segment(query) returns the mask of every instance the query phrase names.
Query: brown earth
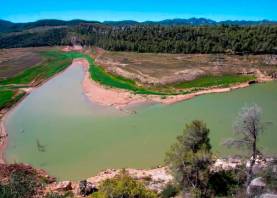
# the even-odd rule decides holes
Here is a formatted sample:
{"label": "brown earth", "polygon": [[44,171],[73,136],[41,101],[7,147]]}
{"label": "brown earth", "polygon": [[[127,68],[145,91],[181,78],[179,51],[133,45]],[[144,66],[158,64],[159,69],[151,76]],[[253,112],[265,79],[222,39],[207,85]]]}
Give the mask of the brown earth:
{"label": "brown earth", "polygon": [[4,78],[12,77],[28,68],[30,68],[38,64],[43,61],[43,59],[39,52],[51,49],[55,49],[56,48],[46,47],[31,47],[29,48],[20,48],[4,49],[0,49],[0,80]]}
{"label": "brown earth", "polygon": [[111,52],[102,50],[96,58],[96,63],[104,67],[109,72],[135,80],[142,84],[155,85],[163,85],[193,80],[201,76],[231,74],[254,74],[257,69],[269,76],[277,70],[277,55],[246,55],[242,56],[238,55],[208,54],[163,54],[145,53],[123,52]]}

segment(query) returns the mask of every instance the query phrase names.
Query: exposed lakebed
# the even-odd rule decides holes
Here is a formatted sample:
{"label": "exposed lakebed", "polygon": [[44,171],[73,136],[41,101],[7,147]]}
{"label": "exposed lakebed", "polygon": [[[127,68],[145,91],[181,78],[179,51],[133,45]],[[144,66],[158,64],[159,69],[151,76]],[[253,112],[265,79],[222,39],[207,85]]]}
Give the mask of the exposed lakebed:
{"label": "exposed lakebed", "polygon": [[82,81],[84,73],[81,65],[77,64],[69,67],[66,71],[37,88],[9,113],[5,123],[9,134],[9,141],[5,156],[8,162],[24,162],[48,170],[50,174],[56,176],[60,179],[79,179],[89,177],[106,168],[121,168],[125,167],[140,168],[148,168],[163,163],[164,156],[170,145],[181,132],[185,124],[194,119],[200,119],[205,121],[211,130],[210,136],[214,153],[221,156],[230,154],[229,150],[221,145],[224,139],[232,136],[232,123],[240,108],[247,104],[256,103],[262,107],[264,112],[264,120],[273,123],[262,136],[260,143],[267,153],[276,153],[277,149],[276,141],[277,137],[277,82],[272,82],[254,85],[250,87],[226,93],[216,94],[210,94],[193,98],[193,99],[170,105],[151,104],[129,107],[132,111],[137,112],[131,114],[90,102],[82,92]]}

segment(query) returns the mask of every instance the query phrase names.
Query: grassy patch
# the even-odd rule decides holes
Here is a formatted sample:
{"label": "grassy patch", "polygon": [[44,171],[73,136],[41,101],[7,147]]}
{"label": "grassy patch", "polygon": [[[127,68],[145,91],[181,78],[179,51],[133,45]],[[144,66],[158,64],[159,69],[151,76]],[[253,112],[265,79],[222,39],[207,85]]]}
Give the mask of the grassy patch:
{"label": "grassy patch", "polygon": [[35,81],[35,82],[39,83],[44,80],[50,77],[66,68],[67,66],[71,64],[72,61],[65,53],[57,51],[47,51],[45,52],[40,52],[44,59],[44,61],[40,64],[34,67],[30,68],[27,69],[15,76],[1,81],[0,82],[1,85],[14,84],[29,84]]}
{"label": "grassy patch", "polygon": [[14,92],[10,90],[0,90],[0,109],[4,108],[8,103],[10,103],[14,95]]}
{"label": "grassy patch", "polygon": [[26,93],[15,91],[17,90],[6,88],[1,88],[0,86],[0,110],[6,107],[8,107],[12,105],[22,98],[25,94]]}
{"label": "grassy patch", "polygon": [[162,95],[166,95],[165,93],[157,92],[159,91],[154,91],[143,88],[136,85],[135,81],[119,76],[113,75],[107,72],[101,67],[95,64],[94,60],[88,55],[77,52],[70,52],[65,55],[73,59],[76,58],[86,58],[88,61],[90,65],[89,71],[92,79],[106,86],[111,87],[129,90],[134,92],[138,94],[147,94]]}
{"label": "grassy patch", "polygon": [[228,86],[232,84],[246,82],[252,80],[256,79],[255,78],[254,76],[238,75],[224,75],[220,76],[204,76],[194,80],[186,82],[183,82],[175,85],[176,88],[186,89],[193,88],[200,88],[216,86],[224,87]]}

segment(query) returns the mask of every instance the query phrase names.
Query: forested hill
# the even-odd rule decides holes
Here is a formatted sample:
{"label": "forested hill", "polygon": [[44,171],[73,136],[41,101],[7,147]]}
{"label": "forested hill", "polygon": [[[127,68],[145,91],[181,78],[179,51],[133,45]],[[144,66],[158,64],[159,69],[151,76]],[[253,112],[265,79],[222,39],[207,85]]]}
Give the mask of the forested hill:
{"label": "forested hill", "polygon": [[95,45],[108,50],[123,51],[150,52],[183,53],[250,53],[257,54],[266,53],[277,54],[277,23],[269,21],[233,21],[217,22],[207,19],[199,19],[193,18],[191,19],[178,19],[155,22],[150,21],[141,23],[133,21],[106,22],[102,23],[94,21],[74,20],[70,21],[52,20],[44,20],[28,23],[13,23],[6,21],[0,20],[0,48],[63,45],[73,44],[90,45]]}

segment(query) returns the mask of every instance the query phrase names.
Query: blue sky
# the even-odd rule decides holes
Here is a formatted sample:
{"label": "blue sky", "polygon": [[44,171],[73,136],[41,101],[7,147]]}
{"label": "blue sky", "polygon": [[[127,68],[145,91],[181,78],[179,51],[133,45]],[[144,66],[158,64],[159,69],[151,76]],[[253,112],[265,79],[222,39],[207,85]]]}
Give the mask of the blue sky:
{"label": "blue sky", "polygon": [[10,20],[14,22],[22,22],[33,21],[46,18],[70,20],[71,19],[80,19],[104,21],[105,20],[124,20],[128,19],[140,21],[151,20],[160,20],[170,18],[179,18],[204,17],[216,20],[258,20],[262,19],[277,20],[277,0],[158,0],[140,0],[138,1],[132,0],[65,0],[0,0],[1,5],[0,10],[0,19]]}

